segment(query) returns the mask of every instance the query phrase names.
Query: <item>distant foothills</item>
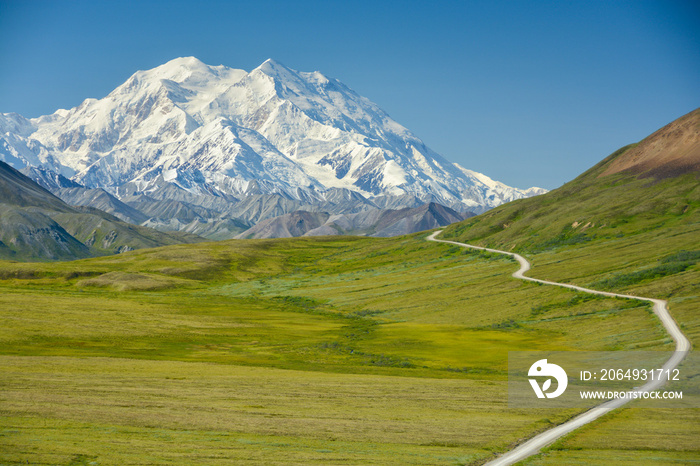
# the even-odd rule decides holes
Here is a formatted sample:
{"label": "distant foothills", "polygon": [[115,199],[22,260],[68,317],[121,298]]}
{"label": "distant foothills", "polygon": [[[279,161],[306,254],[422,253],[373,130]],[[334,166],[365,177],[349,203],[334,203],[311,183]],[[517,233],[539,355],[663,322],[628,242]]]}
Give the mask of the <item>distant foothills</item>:
{"label": "distant foothills", "polygon": [[516,189],[448,161],[427,147],[417,136],[393,120],[376,105],[338,81],[317,72],[298,72],[270,59],[250,72],[221,66],[209,66],[191,57],[179,58],[148,71],[139,71],[103,99],[88,99],[76,108],[29,120],[17,114],[0,114],[0,158],[70,205],[97,208],[125,222],[168,232],[177,231],[212,239],[342,234],[389,236],[450,224],[509,201],[547,192],[543,188]]}

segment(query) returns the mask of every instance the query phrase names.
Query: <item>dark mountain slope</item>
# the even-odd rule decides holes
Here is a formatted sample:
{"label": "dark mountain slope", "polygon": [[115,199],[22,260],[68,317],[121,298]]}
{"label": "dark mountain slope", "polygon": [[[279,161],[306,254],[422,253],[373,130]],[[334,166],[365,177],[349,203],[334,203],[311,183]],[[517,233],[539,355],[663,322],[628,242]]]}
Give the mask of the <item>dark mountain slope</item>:
{"label": "dark mountain slope", "polygon": [[297,211],[262,221],[253,227],[240,234],[237,238],[264,238],[310,236],[321,236],[347,234],[386,237],[409,234],[451,224],[463,220],[468,214],[462,214],[436,203],[429,203],[418,207],[395,210],[370,208],[357,213],[332,215],[326,212],[319,212]]}
{"label": "dark mountain slope", "polygon": [[148,228],[129,224],[95,208],[70,206],[16,170],[0,161],[0,259],[29,260],[67,260],[120,252],[141,248],[200,241],[200,237],[181,233],[171,235]]}
{"label": "dark mountain slope", "polygon": [[[0,259],[25,260],[66,260],[90,257],[91,253],[89,248],[67,232],[63,227],[47,215],[41,212],[0,203]],[[66,213],[59,213],[63,215],[73,215]]]}
{"label": "dark mountain slope", "polygon": [[37,167],[27,166],[18,171],[52,193],[55,189],[66,188],[83,187],[83,186],[59,174],[47,169]]}
{"label": "dark mountain slope", "polygon": [[90,249],[72,236],[60,225],[48,216],[48,212],[76,215],[77,211],[43,188],[4,162],[0,162],[0,258],[20,260],[36,259],[57,260],[90,257]]}
{"label": "dark mountain slope", "polygon": [[461,214],[449,208],[439,204],[431,202],[412,209],[407,208],[396,211],[389,210],[384,213],[379,220],[376,226],[377,231],[371,236],[384,237],[396,236],[413,233],[451,224],[463,220],[469,214]]}
{"label": "dark mountain slope", "polygon": [[148,216],[134,208],[122,202],[102,189],[97,188],[93,189],[81,187],[67,187],[63,188],[59,188],[54,191],[62,200],[71,205],[76,206],[87,206],[95,208],[113,215],[123,221],[135,224],[140,224],[148,219]]}
{"label": "dark mountain slope", "polygon": [[0,203],[21,207],[38,207],[60,212],[74,212],[74,210],[60,199],[19,172],[5,163],[0,161]]}

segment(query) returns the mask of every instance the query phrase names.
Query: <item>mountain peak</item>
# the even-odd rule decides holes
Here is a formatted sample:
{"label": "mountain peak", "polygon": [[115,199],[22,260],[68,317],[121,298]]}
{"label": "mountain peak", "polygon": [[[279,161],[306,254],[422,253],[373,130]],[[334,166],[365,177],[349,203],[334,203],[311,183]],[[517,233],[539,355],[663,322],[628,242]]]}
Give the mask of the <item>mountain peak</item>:
{"label": "mountain peak", "polygon": [[181,57],[173,59],[167,62],[159,67],[157,68],[171,68],[181,66],[185,67],[198,68],[208,66],[194,56],[189,56],[187,57]]}
{"label": "mountain peak", "polygon": [[210,67],[195,57],[189,56],[191,57],[184,57],[176,58],[167,62],[164,64],[152,69],[141,73],[154,76],[162,79],[163,78],[176,80],[180,76],[185,76],[194,72],[210,72]]}
{"label": "mountain peak", "polygon": [[[347,189],[365,197],[404,194],[464,209],[484,210],[506,201],[525,196],[524,192],[504,185],[474,172],[470,175],[426,147],[420,139],[391,118],[377,106],[334,79],[330,81],[318,72],[299,72],[270,57],[251,72],[223,66],[209,66],[192,56],[176,58],[158,67],[136,73],[105,99],[89,101],[62,119],[37,120],[31,125],[10,124],[21,117],[0,119],[0,141],[11,149],[0,151],[0,160],[9,159],[18,166],[37,165],[72,176],[73,180],[91,188],[100,187],[116,192],[126,183],[135,183],[144,193],[166,182],[194,193],[222,192],[227,195],[248,195],[246,187],[257,182],[262,193],[280,193],[296,199],[332,189]],[[164,180],[161,174],[175,169],[178,177]]]}
{"label": "mountain peak", "polygon": [[275,60],[270,57],[259,66],[256,69],[271,77],[282,77],[286,75],[293,74],[297,73],[293,70],[292,70],[280,62]]}
{"label": "mountain peak", "polygon": [[285,65],[278,61],[272,58],[268,58],[260,65],[261,67],[266,65],[268,65],[266,66],[287,68]]}
{"label": "mountain peak", "polygon": [[194,56],[176,58],[169,61],[164,64],[150,70],[137,72],[133,77],[138,79],[142,78],[159,80],[166,79],[181,83],[190,79],[195,75],[197,81],[208,80],[217,73],[215,70],[195,57]]}

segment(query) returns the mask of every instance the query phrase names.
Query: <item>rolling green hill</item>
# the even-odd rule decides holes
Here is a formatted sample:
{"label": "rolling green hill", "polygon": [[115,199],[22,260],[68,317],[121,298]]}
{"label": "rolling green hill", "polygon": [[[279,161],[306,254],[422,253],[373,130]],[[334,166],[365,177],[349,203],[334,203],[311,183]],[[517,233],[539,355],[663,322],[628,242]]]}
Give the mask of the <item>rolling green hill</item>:
{"label": "rolling green hill", "polygon": [[[531,259],[534,269],[531,275],[602,289],[627,291],[665,298],[697,294],[696,264],[700,253],[700,108],[680,118],[638,143],[620,149],[569,183],[542,196],[513,202],[444,229],[443,237],[522,253]],[[694,342],[700,341],[700,316],[695,310],[698,302],[688,300],[672,308]]]}
{"label": "rolling green hill", "polygon": [[569,183],[544,195],[512,202],[494,209],[482,215],[451,226],[445,230],[443,236],[505,249],[536,253],[552,250],[565,246],[612,239],[638,234],[654,229],[673,231],[696,229],[700,217],[700,113],[698,109],[663,128],[639,143],[623,147]]}

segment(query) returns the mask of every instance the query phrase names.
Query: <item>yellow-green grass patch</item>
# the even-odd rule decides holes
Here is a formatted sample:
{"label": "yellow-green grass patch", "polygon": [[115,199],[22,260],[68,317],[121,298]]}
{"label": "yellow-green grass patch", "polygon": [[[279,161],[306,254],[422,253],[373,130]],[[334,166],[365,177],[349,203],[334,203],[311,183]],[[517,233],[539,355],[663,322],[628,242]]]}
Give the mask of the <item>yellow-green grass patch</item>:
{"label": "yellow-green grass patch", "polygon": [[[143,441],[160,444],[159,462],[178,451],[177,443],[194,441],[208,432],[215,436],[258,438],[263,443],[284,438],[291,448],[285,449],[288,461],[303,461],[309,445],[333,441],[343,442],[350,451],[367,450],[366,454],[355,454],[369,462],[378,452],[395,450],[399,456],[422,455],[424,464],[449,464],[462,457],[473,459],[490,455],[491,451],[506,449],[512,440],[560,421],[573,414],[509,409],[505,401],[506,382],[336,374],[214,364],[134,360],[111,358],[87,358],[1,356],[0,361],[0,392],[4,430],[0,441],[8,447],[0,455],[3,460],[34,458],[32,451],[55,454],[65,448],[65,438],[79,428],[106,440],[105,429],[121,430],[118,440],[134,449]],[[105,444],[87,438],[70,449],[69,454],[95,457],[101,463],[119,461],[99,458],[107,449]],[[36,439],[35,448],[25,449],[30,438]],[[69,428],[66,434],[59,433],[61,424]],[[139,432],[132,438],[128,433],[131,427]],[[452,452],[445,457],[435,456],[436,448],[442,454]],[[199,450],[191,453],[202,456],[207,452]],[[185,464],[188,458],[179,458],[179,464]],[[237,456],[225,456],[228,462]],[[349,453],[339,449],[335,453]]]}

